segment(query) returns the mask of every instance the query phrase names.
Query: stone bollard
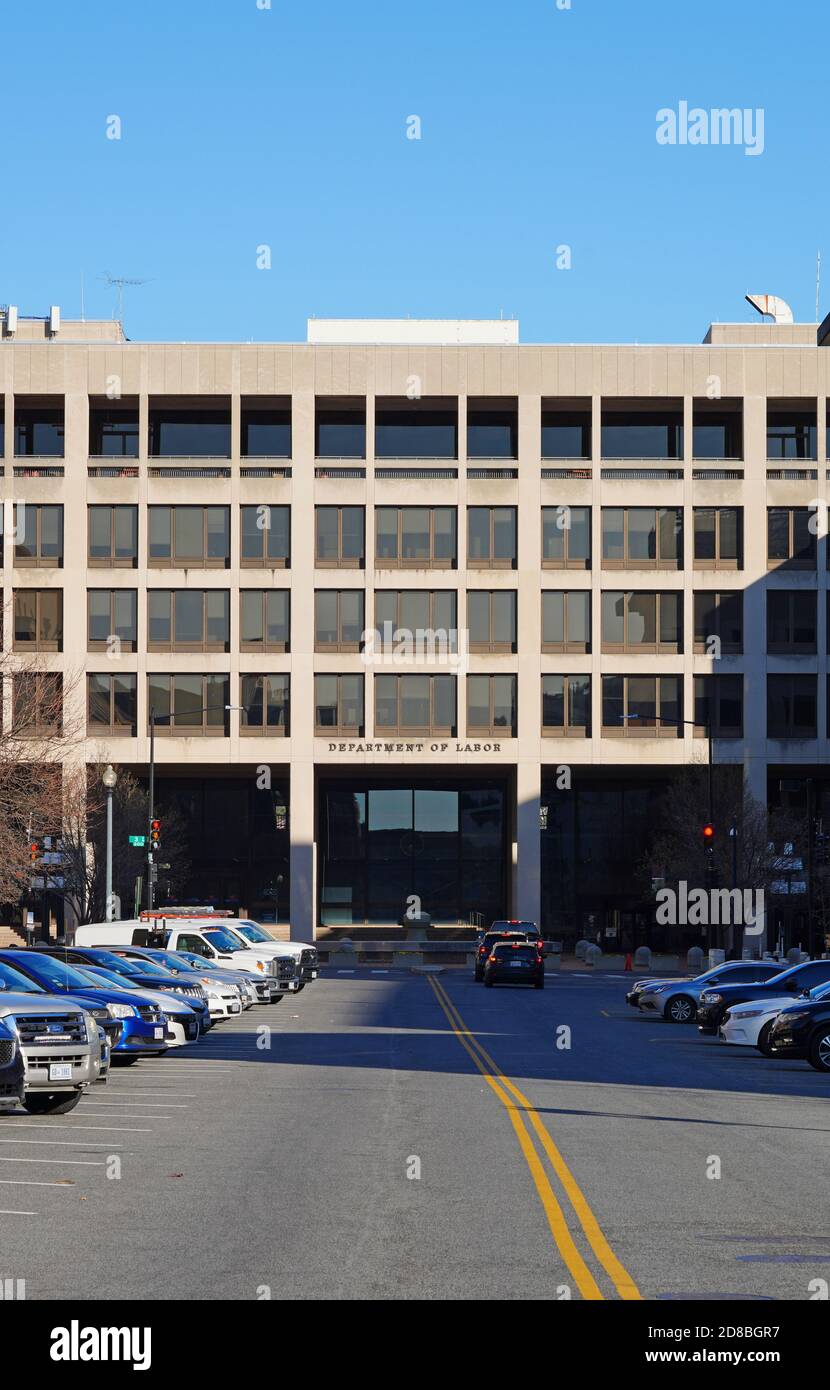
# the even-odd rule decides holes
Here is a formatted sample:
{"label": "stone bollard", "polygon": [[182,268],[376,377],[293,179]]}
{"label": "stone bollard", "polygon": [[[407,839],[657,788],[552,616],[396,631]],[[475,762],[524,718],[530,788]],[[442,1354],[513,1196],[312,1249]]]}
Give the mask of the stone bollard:
{"label": "stone bollard", "polygon": [[599,946],[592,943],[587,946],[585,954],[584,963],[589,967],[594,968],[602,961],[602,952]]}
{"label": "stone bollard", "polygon": [[578,960],[584,961],[586,958],[586,953],[590,944],[587,940],[582,939],[582,940],[577,941],[575,948],[575,955]]}
{"label": "stone bollard", "polygon": [[788,965],[795,965],[801,963],[802,958],[802,954],[799,948],[793,947],[787,953],[787,957],[786,957]]}
{"label": "stone bollard", "polygon": [[634,964],[636,969],[651,969],[652,954],[651,949],[645,946],[641,946],[636,949],[634,956]]}
{"label": "stone bollard", "polygon": [[343,938],[337,942],[335,949],[330,952],[328,964],[330,968],[353,969],[357,967],[357,954],[350,938]]}
{"label": "stone bollard", "polygon": [[701,947],[691,947],[687,954],[687,969],[692,978],[703,972],[704,953]]}
{"label": "stone bollard", "polygon": [[725,962],[725,950],[720,948],[711,948],[708,953],[708,964],[709,968],[713,968]]}

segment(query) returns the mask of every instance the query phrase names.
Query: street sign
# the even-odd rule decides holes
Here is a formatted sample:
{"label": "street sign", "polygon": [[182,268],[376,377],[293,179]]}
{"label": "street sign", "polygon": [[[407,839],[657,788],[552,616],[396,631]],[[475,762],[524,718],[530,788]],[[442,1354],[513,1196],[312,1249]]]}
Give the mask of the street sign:
{"label": "street sign", "polygon": [[129,841],[130,845],[136,847],[144,847],[146,844],[146,835],[129,835]]}

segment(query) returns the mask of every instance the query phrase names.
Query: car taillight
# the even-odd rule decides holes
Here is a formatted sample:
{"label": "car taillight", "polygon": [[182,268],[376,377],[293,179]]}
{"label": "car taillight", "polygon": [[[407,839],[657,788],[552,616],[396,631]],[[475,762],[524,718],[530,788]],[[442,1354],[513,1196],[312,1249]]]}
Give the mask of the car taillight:
{"label": "car taillight", "polygon": [[489,962],[494,963],[496,962],[497,958],[495,953],[494,953],[489,956]]}
{"label": "car taillight", "polygon": [[479,955],[483,955],[486,954],[486,947],[483,946],[479,948]]}

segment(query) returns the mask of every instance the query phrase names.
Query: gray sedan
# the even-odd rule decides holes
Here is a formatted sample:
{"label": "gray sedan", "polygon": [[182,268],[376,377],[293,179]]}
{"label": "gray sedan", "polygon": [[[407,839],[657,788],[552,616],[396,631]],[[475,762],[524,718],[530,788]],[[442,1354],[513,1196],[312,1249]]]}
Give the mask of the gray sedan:
{"label": "gray sedan", "polygon": [[744,984],[768,980],[782,970],[780,963],[769,961],[733,961],[711,968],[697,977],[678,978],[667,980],[643,980],[636,982],[626,997],[628,1003],[642,1012],[655,1013],[672,1022],[679,1023],[694,1023],[702,991],[720,984]]}

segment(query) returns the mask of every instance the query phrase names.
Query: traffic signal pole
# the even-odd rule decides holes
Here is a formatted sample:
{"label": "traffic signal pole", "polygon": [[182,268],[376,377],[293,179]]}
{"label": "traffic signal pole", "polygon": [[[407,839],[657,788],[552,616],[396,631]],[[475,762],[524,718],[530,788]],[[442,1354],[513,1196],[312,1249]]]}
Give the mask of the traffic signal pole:
{"label": "traffic signal pole", "polygon": [[154,866],[153,851],[152,825],[154,818],[155,726],[155,710],[151,707],[150,714],[150,750],[149,773],[149,809],[147,831],[147,900],[148,910],[152,910],[154,905],[154,889],[153,872]]}

